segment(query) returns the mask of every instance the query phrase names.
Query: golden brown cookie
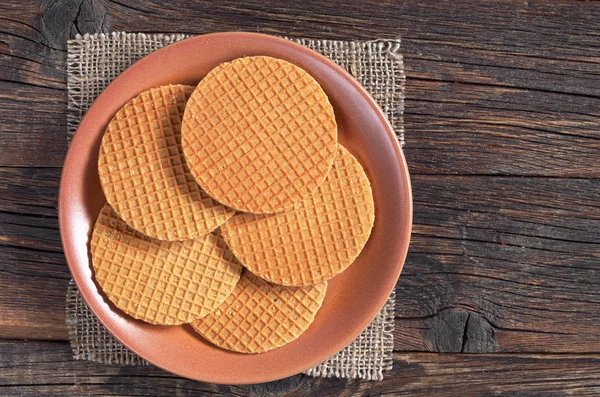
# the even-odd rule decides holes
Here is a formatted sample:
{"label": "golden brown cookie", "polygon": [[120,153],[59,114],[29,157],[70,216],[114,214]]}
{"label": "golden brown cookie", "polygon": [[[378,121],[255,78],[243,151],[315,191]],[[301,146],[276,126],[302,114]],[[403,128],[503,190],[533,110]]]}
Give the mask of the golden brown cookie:
{"label": "golden brown cookie", "polygon": [[191,239],[210,232],[232,216],[235,211],[218,203],[201,189],[189,171],[181,147],[181,119],[188,99],[194,88],[182,85],[170,85],[151,89],[140,94],[120,109],[109,124],[102,140],[99,157],[98,168],[102,187],[108,202],[123,220],[134,228],[151,237],[169,241]]}
{"label": "golden brown cookie", "polygon": [[305,71],[289,62],[265,56],[236,59],[210,72],[198,85],[191,96],[184,115],[182,129],[182,146],[190,170],[202,188],[211,196],[223,204],[241,211],[256,213],[272,213],[290,208],[296,203],[308,197],[323,182],[333,163],[337,147],[337,126],[333,109],[320,85]]}
{"label": "golden brown cookie", "polygon": [[370,183],[361,165],[353,155],[340,145],[333,167],[323,184],[319,186],[314,194],[307,199],[299,203],[291,210],[277,214],[261,215],[244,213],[236,215],[220,228],[221,234],[233,252],[243,265],[255,274],[273,283],[291,286],[311,285],[329,279],[345,270],[361,252],[369,237],[374,223],[374,203]]}
{"label": "golden brown cookie", "polygon": [[239,282],[232,293],[215,311],[203,318],[192,323],[193,328],[210,342],[224,349],[246,353],[258,353],[268,351],[282,346],[298,338],[312,323],[317,312],[320,308],[326,293],[327,281],[308,287],[285,287],[269,283],[244,270]]}
{"label": "golden brown cookie", "polygon": [[173,325],[188,323],[206,315],[220,305],[231,292],[239,279],[242,267],[226,246],[223,240],[210,232],[193,240],[169,242],[150,238],[131,228],[120,218],[107,203],[103,208],[95,224],[91,244],[91,256],[96,281],[110,300],[121,310],[135,318],[154,324]]}

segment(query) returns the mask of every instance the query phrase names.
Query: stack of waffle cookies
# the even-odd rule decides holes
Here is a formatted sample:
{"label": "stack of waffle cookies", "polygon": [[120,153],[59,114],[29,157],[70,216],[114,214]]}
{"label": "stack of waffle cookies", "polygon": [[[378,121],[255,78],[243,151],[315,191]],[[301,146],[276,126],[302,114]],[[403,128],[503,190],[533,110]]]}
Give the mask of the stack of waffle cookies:
{"label": "stack of waffle cookies", "polygon": [[205,339],[221,348],[242,353],[259,353],[278,348],[298,338],[311,325],[325,298],[328,281],[351,265],[365,246],[374,224],[374,204],[370,183],[359,161],[339,143],[335,112],[321,86],[306,71],[284,60],[263,56],[238,58],[215,67],[196,87],[181,85],[160,86],[143,92],[123,106],[109,123],[101,143],[98,166],[101,183],[107,202],[96,220],[91,243],[91,255],[95,279],[108,299],[120,310],[136,319],[159,325],[189,325]]}

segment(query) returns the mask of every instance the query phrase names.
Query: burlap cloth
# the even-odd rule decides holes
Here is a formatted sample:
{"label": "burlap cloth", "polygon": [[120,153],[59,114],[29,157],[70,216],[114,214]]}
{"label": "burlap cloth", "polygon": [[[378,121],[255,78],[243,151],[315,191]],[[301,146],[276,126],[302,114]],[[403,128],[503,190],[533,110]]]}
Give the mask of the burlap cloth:
{"label": "burlap cloth", "polygon": [[[95,99],[107,85],[129,66],[146,55],[164,46],[189,37],[181,34],[153,34],[114,33],[79,36],[68,42],[68,127],[69,139],[75,131],[82,117]],[[386,113],[402,145],[404,141],[402,117],[404,92],[404,72],[399,40],[351,41],[340,41],[297,39],[295,41],[327,56],[351,73],[372,95]],[[391,369],[392,362],[395,296],[393,292],[382,310],[358,338],[343,350],[323,363],[305,372],[312,376],[382,380],[385,370]],[[97,319],[82,298],[75,284],[71,281],[67,294],[67,322],[74,359],[92,361],[111,364],[148,365],[146,361],[130,351],[114,338]]]}

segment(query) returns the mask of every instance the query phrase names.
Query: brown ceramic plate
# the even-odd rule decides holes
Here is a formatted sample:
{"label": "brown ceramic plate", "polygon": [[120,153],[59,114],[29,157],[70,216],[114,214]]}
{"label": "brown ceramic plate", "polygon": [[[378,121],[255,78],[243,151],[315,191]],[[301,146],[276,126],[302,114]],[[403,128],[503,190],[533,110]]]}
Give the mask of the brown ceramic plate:
{"label": "brown ceramic plate", "polygon": [[[130,349],[157,366],[184,377],[207,382],[241,384],[271,381],[296,374],[322,362],[349,344],[372,320],[385,303],[401,272],[408,248],[412,218],[412,203],[409,176],[405,160],[392,128],[381,110],[363,88],[345,71],[328,59],[302,46],[283,39],[251,33],[217,33],[195,37],[168,46],[140,60],[114,80],[95,101],[83,119],[73,139],[64,164],[59,195],[59,222],[62,241],[67,261],[73,276],[85,300],[108,330]],[[372,183],[376,208],[376,221],[371,237],[359,258],[345,272],[331,280],[325,300],[313,324],[297,341],[267,353],[248,355],[225,351],[206,342],[188,326],[164,327],[147,324],[125,315],[108,302],[94,282],[89,253],[89,241],[95,220],[105,202],[97,171],[99,145],[107,124],[120,107],[137,94],[152,87],[168,84],[196,84],[209,71],[220,63],[239,57],[265,54],[289,61],[308,71],[323,87],[334,107],[339,127],[339,139],[362,163]]]}

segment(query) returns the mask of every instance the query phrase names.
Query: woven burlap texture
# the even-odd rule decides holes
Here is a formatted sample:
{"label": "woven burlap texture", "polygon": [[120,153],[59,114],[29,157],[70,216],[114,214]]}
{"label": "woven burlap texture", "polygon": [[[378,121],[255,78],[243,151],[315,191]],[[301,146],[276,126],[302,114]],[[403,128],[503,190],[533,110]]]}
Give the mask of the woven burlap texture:
{"label": "woven burlap texture", "polygon": [[[112,33],[78,36],[68,42],[68,104],[67,123],[69,140],[74,133],[81,119],[89,107],[102,90],[124,70],[139,59],[160,48],[190,36],[179,34]],[[383,109],[395,130],[400,142],[404,144],[403,120],[404,74],[399,40],[339,41],[304,39],[293,39],[298,42],[330,58],[351,73],[370,93]],[[357,339],[340,352],[321,364],[304,373],[313,376],[382,380],[385,371],[391,369],[392,362],[395,296],[393,292],[382,310]],[[67,322],[74,359],[112,364],[147,365],[146,361],[130,351],[111,335],[98,320],[82,298],[75,284],[71,281],[67,294]]]}

